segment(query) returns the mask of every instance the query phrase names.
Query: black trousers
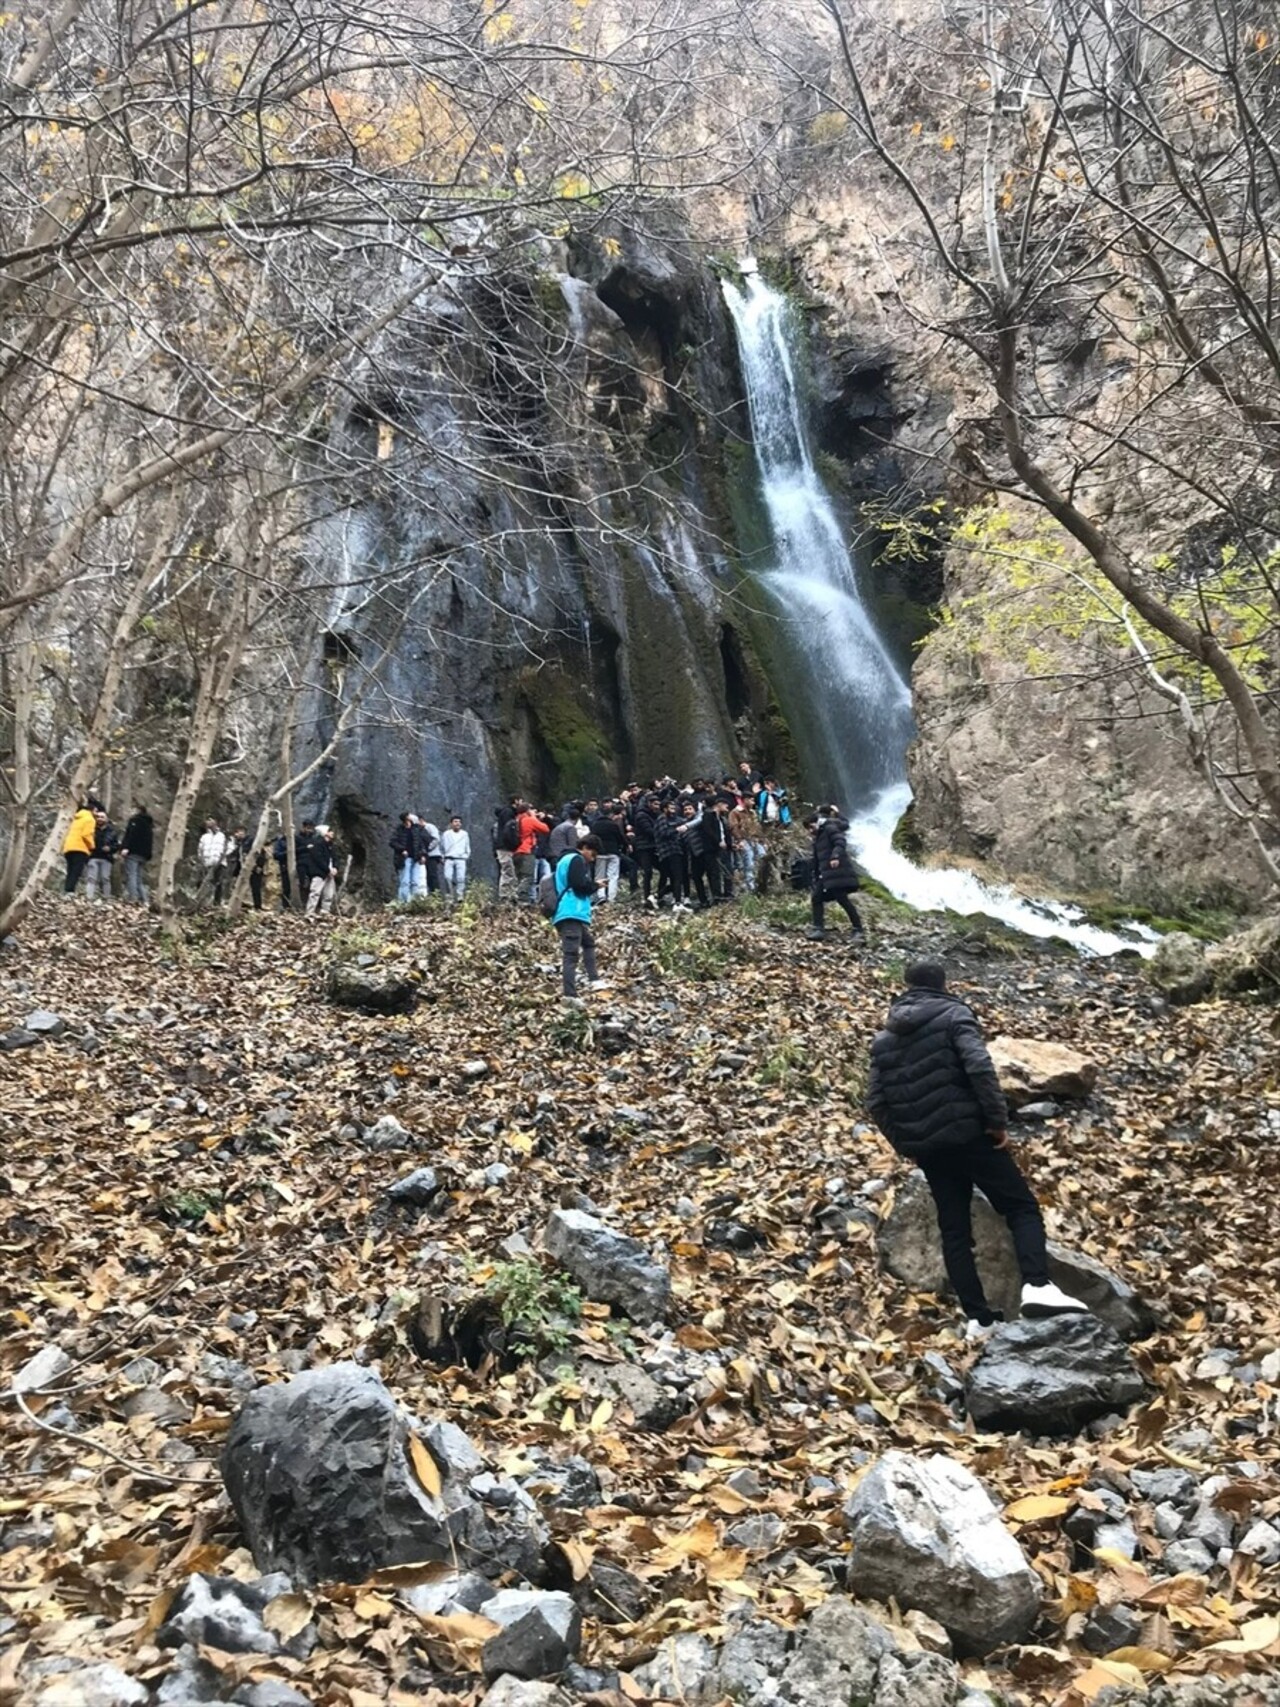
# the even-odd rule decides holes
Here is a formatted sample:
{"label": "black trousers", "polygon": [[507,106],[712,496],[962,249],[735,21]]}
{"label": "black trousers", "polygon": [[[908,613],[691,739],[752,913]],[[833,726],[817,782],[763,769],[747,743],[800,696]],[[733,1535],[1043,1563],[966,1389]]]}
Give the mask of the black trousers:
{"label": "black trousers", "polygon": [[634,855],[635,863],[643,885],[643,897],[646,903],[650,899],[654,874],[656,867],[656,851],[652,848],[637,848]]}
{"label": "black trousers", "polygon": [[255,910],[261,910],[263,902],[264,873],[260,870],[255,869],[250,872],[249,884],[253,906]]}
{"label": "black trousers", "polygon": [[1009,1226],[1023,1283],[1043,1286],[1049,1278],[1044,1227],[1039,1206],[1011,1154],[983,1142],[955,1147],[921,1163],[935,1203],[945,1265],[949,1279],[967,1316],[986,1323],[992,1316],[976,1266],[972,1230],[972,1191],[977,1186]]}
{"label": "black trousers", "polygon": [[832,904],[841,908],[849,919],[854,930],[859,931],[863,928],[860,915],[848,892],[839,892],[824,895],[820,888],[816,887],[811,891],[811,913],[813,926],[818,929],[824,929],[824,909],[827,904]]}
{"label": "black trousers", "polygon": [[690,855],[688,865],[687,892],[695,893],[701,906],[708,907],[710,903],[706,882],[709,868],[709,862],[706,856],[700,853]]}
{"label": "black trousers", "polygon": [[65,866],[64,893],[73,893],[81,881],[88,862],[89,855],[82,852],[69,852],[64,855]]}
{"label": "black trousers", "polygon": [[684,863],[679,853],[672,853],[659,859],[660,875],[658,889],[658,898],[660,902],[667,893],[671,894],[674,902],[678,904],[684,902],[686,891],[685,884]]}

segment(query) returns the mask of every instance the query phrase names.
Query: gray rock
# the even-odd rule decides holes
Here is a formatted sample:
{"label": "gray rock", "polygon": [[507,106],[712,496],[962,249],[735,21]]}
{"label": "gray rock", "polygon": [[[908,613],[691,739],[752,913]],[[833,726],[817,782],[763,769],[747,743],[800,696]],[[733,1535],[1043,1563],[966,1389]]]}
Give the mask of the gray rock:
{"label": "gray rock", "polygon": [[241,1361],[206,1351],[201,1357],[197,1372],[199,1378],[205,1385],[245,1393],[250,1392],[260,1384],[257,1375]]}
{"label": "gray rock", "polygon": [[463,1573],[453,1572],[433,1583],[416,1585],[401,1592],[401,1600],[416,1612],[423,1615],[440,1616],[459,1611],[478,1612],[497,1591],[490,1581],[477,1573]]}
{"label": "gray rock", "polygon": [[501,1162],[496,1162],[489,1165],[483,1170],[482,1177],[486,1186],[493,1187],[503,1184],[510,1176],[511,1172],[510,1166]]}
{"label": "gray rock", "polygon": [[189,1703],[220,1702],[223,1696],[221,1675],[214,1666],[201,1658],[193,1646],[184,1646],[178,1650],[172,1667],[156,1690],[157,1707],[188,1707]]}
{"label": "gray rock", "polygon": [[146,1417],[161,1425],[181,1423],[191,1420],[193,1413],[190,1405],[171,1391],[158,1386],[147,1386],[126,1394],[119,1402],[119,1410],[125,1418]]}
{"label": "gray rock", "polygon": [[643,1617],[651,1602],[652,1592],[643,1581],[624,1568],[605,1561],[595,1561],[586,1577],[575,1588],[575,1596],[584,1615],[606,1625],[635,1624]]}
{"label": "gray rock", "polygon": [[486,1460],[462,1429],[448,1420],[440,1419],[431,1422],[420,1430],[436,1461],[446,1477],[462,1480],[471,1477],[486,1468]]}
{"label": "gray rock", "polygon": [[20,1028],[14,1028],[0,1036],[0,1052],[15,1052],[22,1049],[33,1047],[42,1040],[35,1034]]}
{"label": "gray rock", "polygon": [[372,1014],[409,1013],[416,1003],[422,982],[422,973],[420,968],[396,969],[384,964],[361,966],[353,959],[332,963],[326,981],[326,997],[333,1004]]}
{"label": "gray rock", "polygon": [[1174,1541],[1166,1548],[1160,1563],[1167,1574],[1174,1575],[1186,1573],[1207,1577],[1213,1569],[1215,1562],[1214,1556],[1204,1542],[1196,1539]]}
{"label": "gray rock", "polygon": [[1199,1485],[1193,1473],[1175,1468],[1161,1468],[1154,1471],[1134,1469],[1129,1472],[1129,1478],[1135,1491],[1143,1498],[1153,1503],[1170,1502],[1182,1508],[1189,1508],[1197,1502],[1199,1497]]}
{"label": "gray rock", "polygon": [[56,1038],[61,1036],[67,1031],[67,1022],[59,1015],[49,1010],[37,1009],[28,1014],[23,1022],[22,1029],[41,1038]]}
{"label": "gray rock", "polygon": [[397,1118],[389,1114],[383,1116],[364,1130],[361,1141],[365,1148],[375,1151],[391,1151],[411,1147],[414,1143],[413,1137]]}
{"label": "gray rock", "polygon": [[633,1680],[645,1694],[657,1700],[687,1703],[694,1707],[719,1700],[716,1666],[716,1655],[711,1643],[701,1635],[685,1633],[665,1638],[659,1645],[652,1659],[634,1671]]}
{"label": "gray rock", "polygon": [[392,1201],[416,1207],[428,1205],[440,1190],[440,1181],[435,1169],[424,1167],[415,1170],[390,1185],[387,1195]]}
{"label": "gray rock", "polygon": [[1231,1546],[1234,1534],[1234,1521],[1229,1513],[1205,1499],[1194,1510],[1183,1531],[1183,1539],[1202,1541],[1214,1555],[1223,1548]]}
{"label": "gray rock", "polygon": [[484,1643],[481,1658],[485,1676],[491,1678],[506,1673],[525,1680],[556,1675],[577,1655],[581,1640],[581,1613],[568,1594],[538,1590],[504,1589],[484,1604],[483,1615],[502,1628]]}
{"label": "gray rock", "polygon": [[487,1690],[479,1707],[572,1707],[570,1698],[559,1687],[547,1682],[522,1679],[510,1674],[501,1677]]}
{"label": "gray rock", "polygon": [[62,1663],[66,1669],[45,1686],[34,1698],[37,1707],[144,1707],[150,1698],[147,1688],[112,1664],[78,1665],[66,1658]]}
{"label": "gray rock", "polygon": [[754,1552],[768,1552],[777,1546],[783,1535],[785,1526],[781,1518],[771,1512],[750,1514],[729,1527],[725,1533],[725,1542],[731,1546],[742,1547]]}
{"label": "gray rock", "polygon": [[1165,1540],[1174,1540],[1181,1534],[1186,1522],[1185,1514],[1171,1502],[1163,1502],[1155,1507],[1154,1520],[1156,1533],[1159,1538]]}
{"label": "gray rock", "polygon": [[[949,1290],[933,1201],[923,1174],[916,1171],[899,1186],[890,1215],[878,1226],[878,1247],[882,1266],[914,1291],[945,1295]],[[1051,1279],[1126,1339],[1145,1338],[1157,1326],[1154,1310],[1122,1279],[1092,1259],[1051,1241],[1048,1247]],[[973,1225],[976,1260],[989,1302],[1011,1322],[1019,1315],[1021,1277],[1008,1227],[981,1193],[974,1192]]]}
{"label": "gray rock", "polygon": [[1215,993],[1224,996],[1240,996],[1262,990],[1273,993],[1280,982],[1280,914],[1274,914],[1212,946],[1207,952],[1208,965],[1213,975]]}
{"label": "gray rock", "polygon": [[901,1607],[920,1609],[946,1629],[959,1649],[980,1654],[1025,1636],[1034,1623],[1041,1601],[1041,1584],[980,1483],[965,1467],[939,1453],[923,1459],[894,1451],[884,1455],[863,1478],[846,1505],[843,1517],[852,1537],[847,1583],[855,1595],[886,1601],[894,1597]]}
{"label": "gray rock", "polygon": [[465,1062],[460,1069],[463,1080],[473,1084],[489,1076],[491,1069],[489,1064],[486,1060],[477,1058]]}
{"label": "gray rock", "polygon": [[440,1464],[443,1486],[438,1498],[427,1492],[413,1473],[406,1453],[413,1419],[399,1408],[376,1372],[346,1363],[301,1373],[289,1381],[259,1388],[247,1398],[228,1436],[221,1467],[227,1491],[259,1569],[284,1569],[303,1586],[330,1580],[358,1582],[385,1565],[440,1560],[495,1576],[508,1569],[526,1574],[535,1568],[544,1537],[535,1516],[522,1506],[499,1515],[474,1497],[449,1461]]}
{"label": "gray rock", "polygon": [[670,1277],[666,1268],[653,1261],[640,1241],[613,1230],[594,1217],[577,1210],[556,1209],[550,1217],[544,1238],[547,1251],[572,1275],[589,1299],[615,1306],[638,1323],[650,1323],[664,1318],[670,1303]]}
{"label": "gray rock", "polygon": [[726,1478],[727,1484],[732,1490],[744,1498],[754,1500],[762,1499],[766,1491],[765,1486],[757,1470],[752,1467],[745,1467],[735,1471]]}
{"label": "gray rock", "polygon": [[689,1402],[682,1394],[674,1393],[661,1386],[642,1367],[629,1363],[606,1364],[584,1359],[577,1367],[577,1378],[587,1391],[619,1400],[630,1409],[637,1427],[660,1434],[688,1410]]}
{"label": "gray rock", "polygon": [[873,1701],[880,1664],[894,1649],[893,1639],[884,1626],[844,1596],[832,1595],[816,1607],[804,1625],[795,1632],[792,1650],[780,1679],[779,1698],[800,1707],[826,1707],[835,1703]]}
{"label": "gray rock", "polygon": [[1090,1616],[1081,1637],[1082,1644],[1088,1652],[1100,1656],[1124,1647],[1139,1645],[1141,1638],[1142,1620],[1139,1614],[1127,1605],[1118,1604],[1111,1607],[1096,1609]]}
{"label": "gray rock", "polygon": [[1280,1563],[1280,1529],[1273,1523],[1260,1519],[1249,1528],[1240,1542],[1237,1551],[1265,1566],[1270,1566]]}
{"label": "gray rock", "polygon": [[600,1481],[595,1469],[584,1457],[574,1455],[561,1461],[541,1464],[537,1470],[523,1479],[542,1503],[554,1508],[582,1510],[601,1504],[603,1499]]}
{"label": "gray rock", "polygon": [[23,1365],[12,1378],[11,1386],[16,1393],[38,1393],[56,1386],[74,1366],[71,1357],[53,1342],[46,1345]]}
{"label": "gray rock", "polygon": [[282,1681],[266,1679],[258,1682],[242,1684],[229,1699],[239,1707],[311,1707],[311,1699]]}
{"label": "gray rock", "polygon": [[1094,1534],[1093,1545],[1095,1550],[1105,1549],[1117,1553],[1130,1560],[1134,1559],[1138,1551],[1139,1539],[1136,1531],[1130,1522],[1110,1522],[1099,1525]]}
{"label": "gray rock", "polygon": [[1205,945],[1187,933],[1174,931],[1162,937],[1152,957],[1144,963],[1144,974],[1172,1005],[1187,1005],[1198,1002],[1208,995],[1213,985],[1213,973],[1207,960]]}
{"label": "gray rock", "polygon": [[1121,1338],[1097,1318],[1085,1314],[999,1325],[985,1343],[966,1385],[966,1400],[970,1416],[978,1427],[1009,1431],[1022,1429],[1041,1434],[1073,1434],[1094,1418],[1121,1410],[1142,1398],[1146,1386]]}
{"label": "gray rock", "polygon": [[720,1696],[742,1703],[760,1701],[784,1672],[790,1641],[788,1632],[763,1618],[749,1617],[731,1630],[720,1650],[716,1673],[716,1683]]}
{"label": "gray rock", "polygon": [[282,1647],[280,1641],[264,1624],[261,1615],[268,1601],[249,1586],[230,1578],[198,1574],[190,1577],[180,1590],[155,1638],[160,1647],[207,1644],[230,1653],[278,1653]]}
{"label": "gray rock", "polygon": [[957,1689],[957,1668],[945,1658],[934,1653],[923,1652],[912,1654],[888,1654],[880,1661],[874,1707],[953,1707]]}

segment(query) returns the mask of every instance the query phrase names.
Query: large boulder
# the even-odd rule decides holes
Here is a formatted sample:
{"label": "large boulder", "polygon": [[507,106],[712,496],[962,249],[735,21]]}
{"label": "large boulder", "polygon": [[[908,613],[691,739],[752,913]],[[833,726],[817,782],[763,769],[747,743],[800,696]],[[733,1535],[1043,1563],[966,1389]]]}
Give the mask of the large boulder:
{"label": "large boulder", "polygon": [[[914,1291],[945,1294],[949,1288],[932,1197],[922,1172],[914,1171],[896,1190],[893,1206],[877,1231],[881,1265]],[[1156,1316],[1150,1305],[1124,1280],[1093,1259],[1050,1240],[1048,1248],[1051,1280],[1078,1299],[1125,1340],[1143,1338],[1155,1330]],[[1011,1321],[1019,1315],[1021,1280],[1009,1227],[980,1192],[974,1192],[973,1217],[975,1256],[989,1303]]]}
{"label": "large boulder", "polygon": [[1280,915],[1266,917],[1244,931],[1234,934],[1211,948],[1206,955],[1216,994],[1229,997],[1256,994],[1266,995],[1273,999],[1280,997]]}
{"label": "large boulder", "polygon": [[610,1304],[638,1323],[648,1324],[663,1319],[670,1305],[671,1285],[668,1269],[653,1260],[642,1243],[628,1235],[616,1231],[592,1215],[576,1209],[556,1209],[550,1216],[544,1238],[545,1248],[572,1276],[589,1300]]}
{"label": "large boulder", "polygon": [[[226,1489],[260,1571],[283,1570],[304,1586],[331,1580],[356,1582],[385,1566],[418,1561],[446,1561],[490,1575],[535,1569],[543,1538],[532,1502],[515,1483],[505,1484],[489,1502],[468,1485],[480,1458],[461,1433],[444,1425],[424,1432],[397,1404],[376,1372],[344,1362],[256,1390],[248,1397],[229,1434],[221,1463]],[[430,1491],[410,1460],[416,1457],[438,1492]],[[467,1448],[452,1449],[455,1433]]]}
{"label": "large boulder", "polygon": [[388,964],[368,955],[336,960],[330,964],[326,978],[326,997],[332,1004],[376,1015],[402,1014],[411,1012],[418,998],[423,979],[422,969],[416,965]]}
{"label": "large boulder", "polygon": [[885,1454],[862,1479],[844,1508],[844,1519],[852,1537],[847,1583],[854,1594],[920,1610],[943,1626],[960,1650],[980,1654],[1025,1637],[1036,1619],[1043,1587],[982,1486],[967,1468],[940,1453],[921,1459],[896,1451]]}
{"label": "large boulder", "polygon": [[1145,1384],[1122,1340],[1104,1323],[1089,1314],[1003,1324],[992,1332],[969,1376],[965,1391],[968,1411],[977,1427],[1009,1431],[1024,1429],[1037,1434],[1071,1434],[1097,1418],[1126,1409],[1145,1395]]}
{"label": "large boulder", "polygon": [[1162,937],[1151,958],[1145,962],[1145,973],[1149,981],[1174,1005],[1188,1005],[1202,1000],[1212,990],[1213,972],[1208,962],[1204,943],[1185,932],[1172,932]]}
{"label": "large boulder", "polygon": [[1060,1043],[1031,1038],[1000,1036],[990,1042],[989,1051],[1007,1101],[1012,1109],[1047,1099],[1058,1098],[1081,1101],[1091,1094],[1097,1081],[1098,1065],[1080,1052]]}

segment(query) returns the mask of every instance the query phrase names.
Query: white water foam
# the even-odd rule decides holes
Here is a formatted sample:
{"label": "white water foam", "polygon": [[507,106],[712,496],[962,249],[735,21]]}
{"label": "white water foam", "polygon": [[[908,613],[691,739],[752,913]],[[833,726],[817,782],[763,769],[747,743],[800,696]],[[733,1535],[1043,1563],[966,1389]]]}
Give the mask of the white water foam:
{"label": "white water foam", "polygon": [[920,910],[988,915],[1031,937],[1064,937],[1086,954],[1151,953],[1155,934],[1136,924],[1119,933],[1089,924],[1075,906],[1025,897],[1011,885],[987,883],[963,869],[918,867],[892,846],[893,829],[912,798],[906,780],[906,748],[913,735],[910,688],[879,633],[863,597],[835,509],[818,475],[807,440],[791,356],[786,299],[761,280],[753,262],[746,262],[742,286],[726,279],[723,289],[736,328],[763,497],[773,533],[774,562],[757,577],[804,663],[805,719],[851,824],[858,863],[897,898]]}

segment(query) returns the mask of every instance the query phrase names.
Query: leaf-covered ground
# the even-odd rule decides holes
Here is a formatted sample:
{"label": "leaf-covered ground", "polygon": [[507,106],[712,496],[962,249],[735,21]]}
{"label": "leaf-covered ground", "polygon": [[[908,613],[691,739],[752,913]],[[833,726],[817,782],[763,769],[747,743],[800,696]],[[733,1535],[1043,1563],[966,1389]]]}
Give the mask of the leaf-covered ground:
{"label": "leaf-covered ground", "polygon": [[[1120,1599],[1143,1610],[1147,1672],[1274,1666],[1260,1646],[1280,1605],[1280,1576],[1241,1558],[1206,1591],[1160,1588],[1147,1572],[1165,1546],[1147,1525],[1137,1565],[1081,1557],[1061,1526],[1082,1482],[1102,1469],[1172,1464],[1231,1475],[1252,1515],[1274,1515],[1280,1397],[1263,1382],[1222,1373],[1224,1348],[1255,1366],[1280,1344],[1276,1195],[1280,1092],[1274,1010],[1221,1005],[1160,1012],[1134,966],[1083,962],[1043,949],[1010,956],[886,909],[867,952],[803,941],[793,902],[670,925],[620,909],[598,932],[613,994],[591,998],[587,1024],[558,1004],[552,933],[528,915],[384,916],[337,925],[346,946],[429,964],[425,999],[410,1018],[374,1019],[328,1007],[320,993],[331,928],[273,915],[167,950],[149,919],[122,909],[49,903],[0,957],[0,1033],[40,1006],[68,1020],[66,1036],[0,1057],[4,1379],[52,1339],[78,1360],[56,1396],[30,1402],[44,1428],[5,1401],[0,1521],[21,1543],[0,1554],[0,1696],[19,1697],[19,1666],[42,1654],[94,1654],[154,1681],[169,1661],[150,1641],[170,1595],[192,1570],[248,1567],[215,1465],[237,1398],[208,1375],[208,1354],[241,1360],[266,1380],[327,1359],[374,1358],[393,1391],[420,1416],[452,1416],[499,1465],[518,1466],[531,1446],[584,1454],[599,1468],[610,1504],[555,1519],[571,1561],[614,1560],[654,1585],[653,1611],[630,1627],[589,1626],[586,1658],[626,1668],[673,1630],[716,1629],[745,1600],[782,1622],[798,1620],[839,1579],[842,1501],[862,1462],[890,1446],[955,1453],[1007,1502],[1053,1493],[1019,1535],[1051,1592],[1036,1642],[986,1662],[991,1685],[1036,1700],[1082,1700],[1108,1680],[1077,1640],[1090,1606]],[[1120,1432],[1050,1444],[967,1432],[937,1395],[924,1353],[967,1365],[949,1302],[910,1294],[878,1269],[874,1231],[854,1218],[844,1238],[820,1224],[831,1179],[882,1214],[904,1167],[864,1124],[859,1102],[868,1044],[909,951],[946,946],[988,1029],[1065,1040],[1099,1059],[1102,1079],[1090,1105],[1038,1129],[1018,1151],[1059,1237],[1121,1271],[1159,1307],[1167,1326],[1139,1352],[1155,1396]],[[671,1256],[676,1343],[703,1359],[696,1407],[662,1436],[637,1431],[618,1410],[539,1364],[439,1367],[421,1357],[426,1303],[479,1289],[513,1233],[536,1243],[550,1208],[577,1195]],[[443,1676],[466,1659],[429,1635],[383,1586],[320,1595],[321,1645],[309,1661],[238,1659],[233,1675],[279,1675],[331,1707],[422,1699],[423,1667],[436,1669],[443,1700],[478,1699],[479,1685]],[[607,1358],[643,1353],[657,1334],[630,1333],[588,1309],[564,1349]],[[422,1163],[443,1173],[446,1189],[421,1213],[388,1205],[387,1186]],[[725,1530],[755,1510],[782,1521],[767,1552],[726,1542]],[[356,1130],[390,1112],[414,1135],[409,1149],[370,1152]],[[728,1218],[757,1230],[764,1242],[746,1253],[708,1247],[709,1224]],[[727,1486],[743,1465],[759,1472],[758,1499]],[[482,1170],[498,1161],[511,1173],[487,1186]],[[1251,1483],[1230,1466],[1266,1461]]]}

